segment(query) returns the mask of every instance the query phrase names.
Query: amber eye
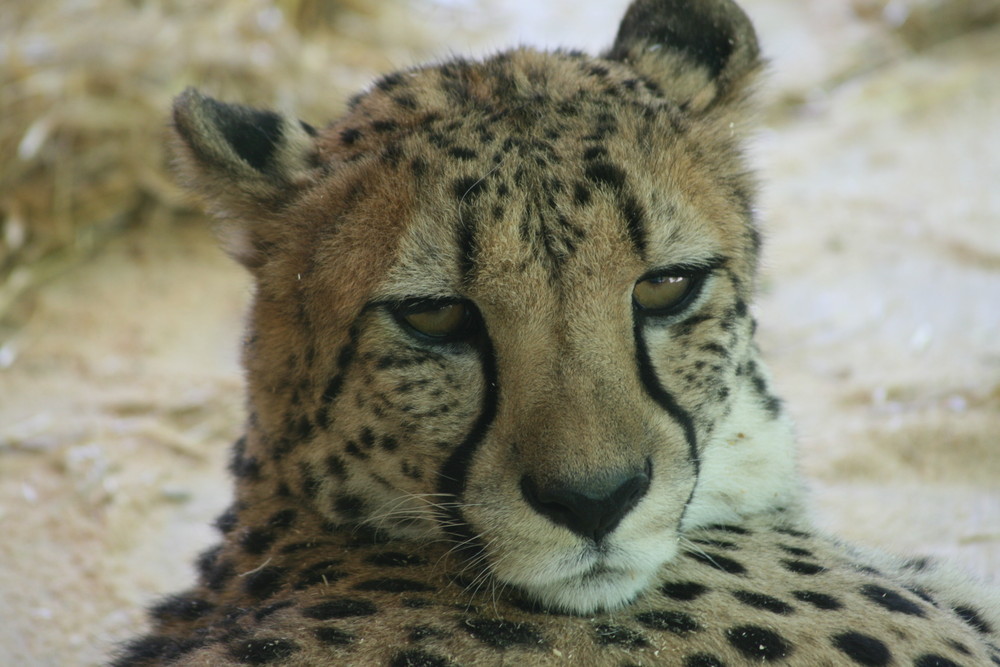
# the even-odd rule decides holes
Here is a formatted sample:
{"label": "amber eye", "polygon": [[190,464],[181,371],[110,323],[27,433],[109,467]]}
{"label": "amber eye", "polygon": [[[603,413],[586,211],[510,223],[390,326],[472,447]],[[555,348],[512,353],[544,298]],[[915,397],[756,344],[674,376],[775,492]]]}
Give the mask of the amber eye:
{"label": "amber eye", "polygon": [[397,316],[410,328],[418,333],[431,338],[440,339],[453,338],[462,334],[469,325],[470,317],[470,308],[463,302],[454,302],[441,305],[426,304],[430,307],[423,307],[418,304],[405,309]]}
{"label": "amber eye", "polygon": [[695,280],[689,275],[663,275],[642,280],[636,283],[633,290],[633,301],[641,309],[646,311],[665,312],[683,303],[692,290]]}

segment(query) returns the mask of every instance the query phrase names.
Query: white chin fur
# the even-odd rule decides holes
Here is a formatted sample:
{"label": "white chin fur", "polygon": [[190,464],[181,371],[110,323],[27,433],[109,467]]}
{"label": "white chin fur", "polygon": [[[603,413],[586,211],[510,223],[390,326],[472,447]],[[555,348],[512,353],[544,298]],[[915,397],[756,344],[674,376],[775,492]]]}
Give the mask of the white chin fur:
{"label": "white chin fur", "polygon": [[676,535],[662,534],[645,536],[641,539],[615,540],[600,552],[578,545],[561,549],[559,554],[550,552],[502,559],[507,563],[518,562],[522,567],[494,568],[494,575],[500,580],[514,585],[543,607],[564,612],[583,615],[603,610],[612,610],[628,604],[650,587],[662,564],[672,559],[677,552]]}
{"label": "white chin fur", "polygon": [[631,571],[627,572],[611,571],[571,578],[544,585],[522,587],[531,598],[546,608],[563,612],[582,615],[619,608],[631,602],[649,586],[656,572],[655,569],[644,572]]}

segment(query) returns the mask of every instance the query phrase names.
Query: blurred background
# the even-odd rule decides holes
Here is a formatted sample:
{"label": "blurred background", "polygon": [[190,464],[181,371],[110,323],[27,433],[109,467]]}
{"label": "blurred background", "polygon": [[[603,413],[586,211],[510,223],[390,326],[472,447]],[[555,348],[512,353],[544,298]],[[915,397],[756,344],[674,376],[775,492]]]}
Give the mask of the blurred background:
{"label": "blurred background", "polygon": [[[0,664],[97,665],[113,644],[140,630],[144,604],[193,581],[192,557],[215,539],[207,524],[228,502],[231,485],[224,472],[228,444],[240,431],[242,404],[238,349],[250,281],[217,247],[208,222],[172,184],[162,150],[170,99],[190,84],[227,100],[281,109],[319,126],[339,114],[345,99],[379,73],[458,53],[485,54],[514,44],[579,47],[596,52],[609,45],[628,0],[162,0],[5,0],[0,17],[0,526]],[[772,66],[762,90],[762,125],[751,150],[764,182],[760,206],[767,237],[758,307],[761,346],[800,429],[802,471],[809,480],[819,524],[858,543],[947,558],[982,576],[1000,578],[1000,0],[744,0]]]}

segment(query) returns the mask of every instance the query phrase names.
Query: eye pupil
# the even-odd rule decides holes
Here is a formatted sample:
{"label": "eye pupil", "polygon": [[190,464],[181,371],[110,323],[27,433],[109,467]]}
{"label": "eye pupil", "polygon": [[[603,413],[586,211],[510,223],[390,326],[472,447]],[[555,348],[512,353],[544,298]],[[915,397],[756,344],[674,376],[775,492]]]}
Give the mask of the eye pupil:
{"label": "eye pupil", "polygon": [[402,315],[402,320],[411,328],[422,335],[434,338],[447,338],[460,333],[467,326],[469,311],[465,304],[459,303],[452,303],[435,308],[413,312]]}

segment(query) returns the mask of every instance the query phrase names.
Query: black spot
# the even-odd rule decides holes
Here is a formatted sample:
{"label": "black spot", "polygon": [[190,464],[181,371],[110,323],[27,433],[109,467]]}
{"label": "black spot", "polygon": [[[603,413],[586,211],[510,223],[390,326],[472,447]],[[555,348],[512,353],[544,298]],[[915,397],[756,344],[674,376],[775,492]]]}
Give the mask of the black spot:
{"label": "black spot", "polygon": [[399,85],[403,82],[403,74],[396,72],[394,72],[381,77],[375,84],[378,89],[384,92],[388,92]]}
{"label": "black spot", "polygon": [[455,146],[448,149],[448,154],[458,159],[465,160],[474,160],[478,155],[473,150],[463,147]]}
{"label": "black spot", "polygon": [[846,632],[833,636],[831,640],[833,646],[852,659],[855,663],[871,667],[880,667],[890,664],[892,656],[886,644],[876,638],[855,632]]}
{"label": "black spot", "polygon": [[726,637],[732,646],[751,659],[764,661],[781,659],[788,656],[792,650],[791,646],[785,639],[775,632],[758,626],[746,625],[732,628],[726,631]]}
{"label": "black spot", "polygon": [[404,567],[425,565],[428,561],[420,556],[398,552],[382,552],[384,553],[373,554],[364,560],[370,564],[382,567]]}
{"label": "black spot", "polygon": [[326,469],[329,474],[340,479],[347,479],[347,472],[344,460],[339,455],[329,455],[326,460]]}
{"label": "black spot", "polygon": [[259,461],[254,457],[250,457],[246,456],[246,437],[241,437],[234,444],[228,468],[232,474],[239,479],[251,480],[255,480],[259,479],[261,470]]}
{"label": "black spot", "polygon": [[431,592],[436,588],[423,582],[399,578],[380,578],[360,582],[354,586],[354,590],[389,592],[397,593],[408,592]]}
{"label": "black spot", "polygon": [[261,638],[236,641],[230,645],[228,651],[231,657],[241,663],[254,665],[265,664],[288,658],[299,649],[298,645],[291,641],[279,638]]}
{"label": "black spot", "polygon": [[215,608],[214,604],[206,600],[188,595],[175,595],[167,598],[155,605],[150,611],[151,615],[156,619],[163,622],[180,621],[190,622],[201,618]]}
{"label": "black spot", "polygon": [[874,584],[870,584],[862,587],[859,592],[873,602],[893,612],[922,617],[925,616],[925,611],[916,603],[905,598],[896,592]]}
{"label": "black spot", "polygon": [[372,615],[377,612],[375,605],[368,600],[344,598],[334,598],[306,608],[301,612],[304,616],[317,620],[325,620]]}
{"label": "black spot", "polygon": [[614,192],[619,192],[624,188],[626,177],[625,172],[613,164],[606,162],[595,162],[586,166],[585,173],[586,177],[595,184],[609,186]]}
{"label": "black spot", "polygon": [[968,606],[958,606],[953,609],[964,621],[982,634],[989,634],[993,632],[992,627],[982,617],[976,610]]}
{"label": "black spot", "polygon": [[783,560],[780,561],[783,567],[792,572],[804,575],[815,575],[824,572],[826,568],[817,564],[799,560]]}
{"label": "black spot", "polygon": [[360,130],[353,128],[348,128],[340,132],[340,139],[343,144],[348,146],[352,145],[362,138],[363,134]]}
{"label": "black spot", "polygon": [[314,499],[318,494],[322,486],[322,482],[313,472],[309,465],[305,462],[300,462],[299,466],[302,494],[309,499]]}
{"label": "black spot", "polygon": [[294,606],[294,602],[291,600],[285,600],[276,602],[257,609],[254,613],[255,620],[259,622],[278,611]]}
{"label": "black spot", "polygon": [[400,107],[408,110],[412,110],[416,109],[418,105],[417,100],[413,95],[405,94],[401,94],[394,97],[393,101]]}
{"label": "black spot", "polygon": [[342,375],[338,374],[331,377],[327,384],[321,397],[324,403],[329,404],[337,397],[342,389],[343,383],[343,379]]}
{"label": "black spot", "polygon": [[269,529],[261,528],[252,528],[245,531],[240,539],[240,543],[245,552],[252,555],[258,555],[262,554],[270,548],[276,538],[275,534]]}
{"label": "black spot", "polygon": [[612,645],[630,648],[640,648],[648,645],[648,642],[642,634],[632,629],[621,626],[606,624],[598,624],[595,626],[596,636],[596,641],[602,645]]}
{"label": "black spot", "polygon": [[364,501],[361,497],[350,494],[339,494],[334,501],[334,509],[345,517],[354,519],[362,515],[364,508]]}
{"label": "black spot", "polygon": [[779,599],[768,595],[742,590],[732,592],[733,596],[742,603],[751,607],[768,611],[778,614],[791,614],[795,609],[790,605]]}
{"label": "black spot", "polygon": [[138,664],[148,664],[154,661],[162,663],[169,663],[203,645],[203,641],[192,639],[179,639],[171,637],[151,635],[130,642],[117,660],[113,663],[113,667],[132,667]]}
{"label": "black spot", "polygon": [[673,599],[684,601],[690,601],[696,599],[709,590],[706,586],[695,582],[666,582],[658,589],[662,594]]}
{"label": "black spot", "polygon": [[683,667],[726,667],[724,663],[719,658],[714,655],[705,653],[699,653],[684,657]]}
{"label": "black spot", "polygon": [[622,203],[623,215],[625,219],[630,240],[633,246],[640,255],[645,255],[646,243],[645,233],[646,227],[646,215],[644,207],[640,204],[636,198],[632,196],[627,196]]}
{"label": "black spot", "polygon": [[270,527],[277,529],[287,529],[293,525],[297,516],[297,511],[294,509],[289,508],[289,509],[280,510],[272,515],[267,522]]}
{"label": "black spot", "polygon": [[322,626],[314,629],[314,636],[320,642],[327,645],[333,645],[338,646],[347,645],[355,641],[356,637],[351,633],[329,626]]}
{"label": "black spot", "polygon": [[602,146],[593,146],[586,149],[583,155],[584,159],[589,161],[594,160],[598,158],[607,156],[607,150]]}
{"label": "black spot", "polygon": [[432,601],[424,598],[402,598],[402,606],[409,608],[426,608],[433,605]]}
{"label": "black spot", "polygon": [[807,549],[785,545],[778,545],[785,552],[795,556],[806,557],[814,557],[813,553]]}
{"label": "black spot", "polygon": [[746,573],[746,568],[737,561],[721,555],[703,552],[694,552],[684,551],[684,555],[694,560],[708,565],[718,570],[726,572],[730,574],[741,575]]}
{"label": "black spot", "polygon": [[932,564],[931,558],[926,557],[917,557],[908,559],[904,564],[903,568],[919,572],[928,569]]}
{"label": "black spot", "polygon": [[577,182],[579,183],[574,184],[574,203],[578,206],[584,206],[590,203],[591,195],[589,188],[585,184]]}
{"label": "black spot", "polygon": [[389,667],[455,667],[455,664],[443,657],[420,650],[405,650],[394,655],[389,664]]}
{"label": "black spot", "polygon": [[456,198],[463,202],[472,203],[486,189],[486,183],[485,179],[474,177],[463,177],[455,180],[452,184],[452,192]]}
{"label": "black spot", "polygon": [[925,590],[919,587],[915,587],[907,586],[905,589],[916,596],[929,603],[936,606],[937,604],[933,597]]}
{"label": "black spot", "polygon": [[216,518],[214,525],[224,535],[229,533],[235,528],[238,523],[238,514],[235,508],[231,507],[222,514]]}
{"label": "black spot", "polygon": [[221,545],[205,551],[197,560],[197,567],[200,573],[202,581],[207,588],[216,592],[222,590],[235,574],[234,566],[229,559],[219,558],[222,551]]}
{"label": "black spot", "polygon": [[399,126],[395,121],[380,119],[372,122],[371,126],[374,131],[378,133],[388,133],[396,131]]}
{"label": "black spot", "polygon": [[913,664],[916,667],[961,667],[959,664],[951,660],[936,654],[925,654],[916,658]]}
{"label": "black spot", "polygon": [[272,596],[280,590],[283,584],[287,569],[283,567],[269,566],[250,572],[243,577],[243,590],[250,596],[259,600]]}
{"label": "black spot", "polygon": [[370,428],[363,428],[359,436],[359,438],[364,449],[369,450],[373,448],[375,444],[375,437]]}
{"label": "black spot", "polygon": [[792,594],[798,600],[809,603],[819,609],[826,610],[836,610],[842,608],[842,603],[836,598],[827,594],[811,591],[803,591],[793,591]]}
{"label": "black spot", "polygon": [[315,428],[314,426],[307,416],[303,415],[296,422],[294,427],[295,437],[298,441],[306,441],[310,440],[314,432]]}
{"label": "black spot", "polygon": [[955,650],[960,653],[964,655],[971,655],[970,649],[965,645],[955,640],[948,640],[948,644]]}
{"label": "black spot", "polygon": [[666,610],[656,610],[648,612],[639,613],[635,617],[638,622],[651,629],[668,631],[678,634],[684,634],[700,630],[699,624],[688,614],[681,612]]}
{"label": "black spot", "polygon": [[300,574],[295,586],[298,591],[314,585],[322,584],[327,585],[347,577],[347,573],[336,568],[342,563],[338,560],[325,560],[311,565],[303,570]]}
{"label": "black spot", "polygon": [[398,447],[398,443],[396,439],[391,436],[386,435],[379,440],[379,444],[382,449],[386,451],[395,451]]}
{"label": "black spot", "polygon": [[507,621],[500,619],[476,618],[468,618],[463,621],[462,626],[468,633],[483,643],[498,648],[505,649],[515,645],[530,646],[539,646],[545,643],[542,636],[534,626],[527,623]]}
{"label": "black spot", "polygon": [[357,444],[353,441],[348,441],[345,446],[345,451],[349,454],[359,459],[364,460],[368,458],[368,455],[359,448]]}
{"label": "black spot", "polygon": [[404,157],[404,152],[402,147],[397,143],[390,143],[383,151],[380,158],[386,163],[393,167],[397,167]]}

